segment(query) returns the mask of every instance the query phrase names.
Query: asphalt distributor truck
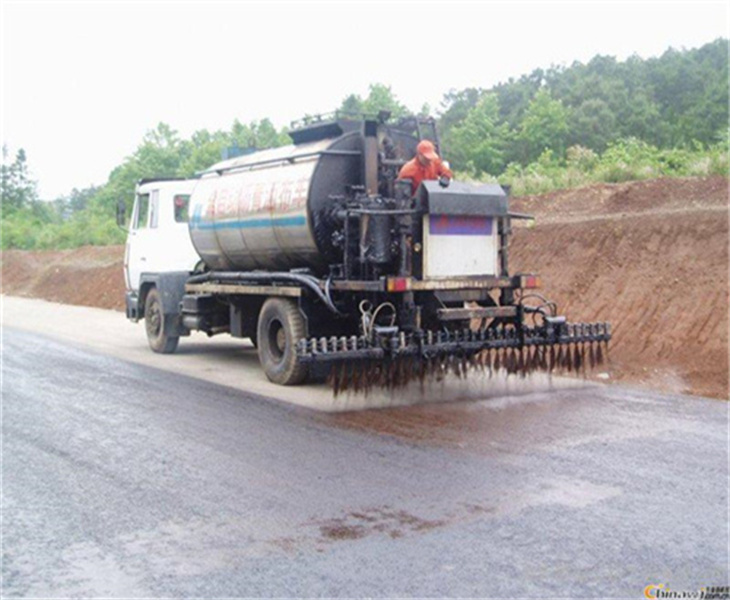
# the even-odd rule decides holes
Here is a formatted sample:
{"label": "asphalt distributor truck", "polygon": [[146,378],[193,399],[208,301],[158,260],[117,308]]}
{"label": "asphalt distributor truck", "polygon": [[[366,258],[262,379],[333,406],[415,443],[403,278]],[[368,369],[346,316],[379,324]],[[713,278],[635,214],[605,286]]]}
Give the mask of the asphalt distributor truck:
{"label": "asphalt distributor truck", "polygon": [[524,374],[533,370],[583,370],[603,361],[611,332],[608,323],[569,323],[557,313],[556,305],[538,293],[539,279],[533,274],[509,272],[508,245],[512,220],[526,217],[509,211],[508,190],[496,184],[424,181],[413,194],[410,180],[398,180],[399,169],[414,153],[421,138],[439,144],[434,119],[408,118],[392,124],[385,113],[374,119],[314,118],[291,131],[292,145],[242,155],[217,163],[191,180],[143,180],[138,183],[125,254],[126,316],[133,321],[144,319],[149,346],[157,353],[174,353],[180,338],[195,330],[252,339],[268,379],[282,385],[300,384],[310,376],[328,376],[336,392],[344,389],[365,390],[373,386],[393,387],[452,372],[462,376],[470,369]]}

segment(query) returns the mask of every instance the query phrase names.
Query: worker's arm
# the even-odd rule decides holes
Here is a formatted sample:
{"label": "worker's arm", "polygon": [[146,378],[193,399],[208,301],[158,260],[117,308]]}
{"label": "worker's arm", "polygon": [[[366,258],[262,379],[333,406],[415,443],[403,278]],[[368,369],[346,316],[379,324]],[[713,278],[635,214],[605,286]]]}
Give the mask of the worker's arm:
{"label": "worker's arm", "polygon": [[439,184],[443,187],[448,187],[453,177],[452,171],[439,159],[437,166],[437,171]]}
{"label": "worker's arm", "polygon": [[443,161],[439,159],[438,164],[438,173],[439,177],[446,177],[449,179],[453,179],[453,172],[447,167]]}

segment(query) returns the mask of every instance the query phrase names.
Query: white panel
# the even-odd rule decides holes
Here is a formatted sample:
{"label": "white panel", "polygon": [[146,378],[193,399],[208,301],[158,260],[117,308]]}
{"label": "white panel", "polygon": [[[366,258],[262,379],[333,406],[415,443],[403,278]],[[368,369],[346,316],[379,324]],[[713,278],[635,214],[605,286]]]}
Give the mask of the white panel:
{"label": "white panel", "polygon": [[423,223],[424,241],[424,278],[452,277],[474,275],[497,275],[498,236],[495,231],[490,235],[469,235],[457,234],[451,235],[437,234],[431,234],[428,221],[429,216],[425,214]]}

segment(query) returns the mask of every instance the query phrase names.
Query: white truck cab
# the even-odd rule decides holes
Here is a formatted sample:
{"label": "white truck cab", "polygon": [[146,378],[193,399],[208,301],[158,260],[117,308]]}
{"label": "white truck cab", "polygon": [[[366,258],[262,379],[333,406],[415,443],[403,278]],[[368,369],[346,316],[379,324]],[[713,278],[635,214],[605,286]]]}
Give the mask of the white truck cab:
{"label": "white truck cab", "polygon": [[190,197],[197,180],[182,179],[141,180],[136,186],[135,199],[128,231],[124,261],[127,317],[136,321],[144,316],[145,282],[153,281],[162,274],[179,273],[189,275],[200,260],[191,241],[188,226],[188,217]]}

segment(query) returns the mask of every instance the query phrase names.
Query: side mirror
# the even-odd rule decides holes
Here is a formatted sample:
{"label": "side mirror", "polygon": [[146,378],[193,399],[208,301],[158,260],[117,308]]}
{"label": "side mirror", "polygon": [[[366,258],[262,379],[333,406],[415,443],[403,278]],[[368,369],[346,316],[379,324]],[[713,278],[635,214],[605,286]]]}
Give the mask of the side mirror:
{"label": "side mirror", "polygon": [[117,204],[116,221],[118,226],[124,228],[126,219],[126,204],[123,200],[119,200]]}

